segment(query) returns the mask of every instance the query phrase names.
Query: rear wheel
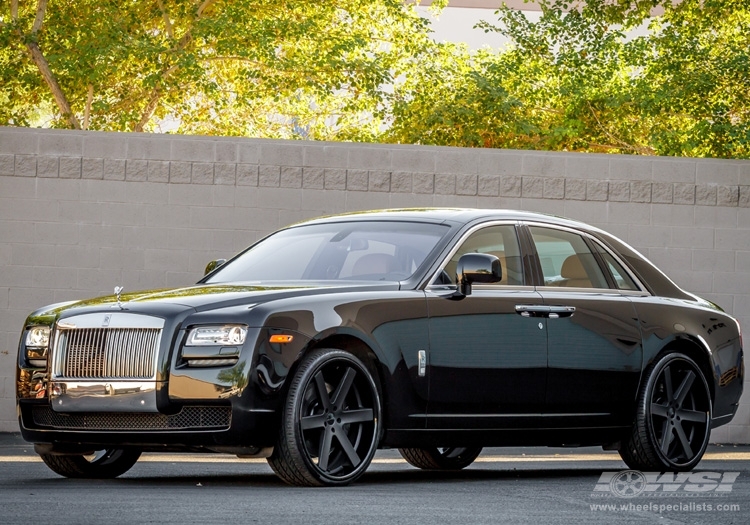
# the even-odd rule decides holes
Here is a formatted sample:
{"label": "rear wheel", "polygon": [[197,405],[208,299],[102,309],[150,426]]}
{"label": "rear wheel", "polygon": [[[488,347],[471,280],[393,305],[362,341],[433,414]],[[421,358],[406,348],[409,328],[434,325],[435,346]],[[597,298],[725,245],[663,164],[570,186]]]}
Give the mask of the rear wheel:
{"label": "rear wheel", "polygon": [[290,385],[277,444],[268,462],[277,475],[289,484],[303,486],[346,485],[361,476],[368,467],[377,449],[379,435],[380,401],[377,387],[367,367],[356,357],[344,351],[333,349],[320,349],[314,351],[303,359]]}
{"label": "rear wheel", "polygon": [[662,356],[651,366],[639,396],[635,422],[619,453],[631,469],[655,471],[688,471],[694,468],[701,459],[706,449],[710,434],[711,410],[711,398],[707,382],[699,366],[687,355],[679,353],[670,353]]}
{"label": "rear wheel", "polygon": [[398,450],[405,460],[412,465],[418,468],[428,470],[460,470],[470,465],[478,457],[482,450],[481,447],[455,447],[451,448],[403,448]]}
{"label": "rear wheel", "polygon": [[128,471],[137,461],[142,453],[138,450],[122,449],[104,449],[88,455],[64,455],[40,454],[41,458],[48,467],[56,473],[69,478],[79,478],[102,479],[114,478]]}

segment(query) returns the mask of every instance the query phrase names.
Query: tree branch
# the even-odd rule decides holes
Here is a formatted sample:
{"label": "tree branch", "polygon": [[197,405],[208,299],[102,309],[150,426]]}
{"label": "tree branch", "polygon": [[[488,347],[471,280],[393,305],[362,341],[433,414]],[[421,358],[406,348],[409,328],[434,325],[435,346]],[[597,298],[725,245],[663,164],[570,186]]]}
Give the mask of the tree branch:
{"label": "tree branch", "polygon": [[[156,85],[151,92],[148,103],[141,114],[141,118],[134,128],[134,132],[142,132],[152,117],[158,105],[161,95],[161,86]],[[186,31],[173,50],[183,51],[192,40],[191,28]],[[204,0],[198,8],[196,12],[196,20],[202,16],[203,12],[215,2],[215,0]],[[164,71],[161,76],[165,81],[179,66],[172,66]],[[162,7],[162,0],[158,0],[160,8]],[[165,16],[165,10],[162,9],[163,16]]]}
{"label": "tree branch", "polygon": [[89,83],[88,90],[87,99],[85,108],[84,117],[83,129],[89,129],[90,117],[91,109],[93,101],[93,85]]}
{"label": "tree branch", "polygon": [[159,87],[155,87],[152,92],[148,103],[144,109],[142,113],[140,121],[136,124],[134,128],[134,132],[143,132],[146,125],[150,120],[158,105],[161,93]]}
{"label": "tree branch", "polygon": [[36,35],[42,26],[47,6],[48,0],[39,0],[37,6],[36,17],[31,31],[32,35]]}
{"label": "tree branch", "polygon": [[63,116],[68,122],[73,129],[81,129],[81,125],[72,110],[70,105],[39,47],[35,41],[30,41],[26,46],[30,54],[32,59],[38,68],[49,88]]}
{"label": "tree branch", "polygon": [[[51,92],[62,115],[73,129],[81,129],[80,123],[73,112],[69,103],[39,46],[36,38],[38,33],[41,29],[46,11],[48,0],[38,0],[36,12],[36,17],[32,27],[31,38],[23,34],[19,28],[16,28],[15,32],[24,44],[30,57],[38,69]],[[11,15],[13,22],[18,22],[18,0],[11,0]]]}
{"label": "tree branch", "polygon": [[214,0],[204,0],[200,6],[199,6],[197,11],[196,14],[196,19],[201,17],[203,12],[212,4],[216,1]]}
{"label": "tree branch", "polygon": [[[587,101],[586,103],[598,126],[601,131],[615,143],[619,145],[618,148],[634,151],[643,155],[651,155],[655,154],[655,149],[645,146],[632,145],[625,141],[620,139],[617,137],[604,127],[597,114],[590,102]],[[603,145],[592,144],[596,146],[601,146]]]}
{"label": "tree branch", "polygon": [[162,14],[162,17],[164,21],[167,33],[170,39],[174,39],[173,27],[165,8],[164,4],[162,0],[157,0],[158,6]]}

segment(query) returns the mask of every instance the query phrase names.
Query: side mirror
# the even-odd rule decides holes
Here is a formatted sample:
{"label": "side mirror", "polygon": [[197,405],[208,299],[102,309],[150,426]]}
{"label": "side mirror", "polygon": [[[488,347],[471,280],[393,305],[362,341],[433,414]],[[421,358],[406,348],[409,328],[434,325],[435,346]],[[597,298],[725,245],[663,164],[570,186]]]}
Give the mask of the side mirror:
{"label": "side mirror", "polygon": [[206,275],[212,272],[219,267],[226,263],[226,259],[218,259],[210,262],[209,262],[205,268],[204,275]]}
{"label": "side mirror", "polygon": [[458,286],[458,295],[463,296],[469,296],[472,292],[472,283],[490,283],[502,281],[502,270],[500,260],[495,256],[490,254],[474,253],[468,253],[461,256],[458,262],[456,272],[456,282]]}

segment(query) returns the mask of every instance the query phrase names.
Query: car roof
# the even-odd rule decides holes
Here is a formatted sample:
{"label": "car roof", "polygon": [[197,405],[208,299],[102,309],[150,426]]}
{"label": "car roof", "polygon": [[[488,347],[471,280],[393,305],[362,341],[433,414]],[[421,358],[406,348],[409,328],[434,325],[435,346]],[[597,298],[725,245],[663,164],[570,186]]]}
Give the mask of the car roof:
{"label": "car roof", "polygon": [[295,225],[345,221],[398,220],[440,223],[447,222],[466,224],[480,220],[506,220],[533,221],[572,227],[592,231],[600,231],[599,229],[588,224],[554,215],[510,209],[441,208],[412,208],[390,209],[350,212],[322,217],[301,222]]}

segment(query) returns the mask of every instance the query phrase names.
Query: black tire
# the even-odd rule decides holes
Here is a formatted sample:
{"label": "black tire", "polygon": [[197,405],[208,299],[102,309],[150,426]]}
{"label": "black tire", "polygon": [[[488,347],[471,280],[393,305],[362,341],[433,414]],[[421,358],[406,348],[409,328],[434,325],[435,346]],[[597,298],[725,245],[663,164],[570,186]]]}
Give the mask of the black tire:
{"label": "black tire", "polygon": [[138,460],[141,454],[140,450],[122,449],[106,449],[98,451],[91,455],[63,455],[41,454],[40,457],[49,468],[62,476],[72,478],[107,479],[118,477],[128,471]]}
{"label": "black tire", "polygon": [[291,485],[302,486],[338,486],[350,483],[360,477],[367,469],[377,449],[380,432],[380,399],[376,384],[367,368],[357,357],[338,349],[318,349],[304,357],[291,381],[284,408],[280,432],[274,452],[268,459],[268,463],[280,478]]}
{"label": "black tire", "polygon": [[619,451],[623,460],[631,469],[645,471],[688,471],[693,469],[702,458],[709,440],[711,423],[711,398],[708,384],[699,366],[687,355],[680,353],[668,353],[656,359],[645,374],[646,380],[640,389],[634,425]]}
{"label": "black tire", "polygon": [[482,447],[472,447],[462,448],[457,447],[453,448],[400,448],[399,452],[406,461],[417,468],[428,470],[460,470],[472,464],[482,451]]}

